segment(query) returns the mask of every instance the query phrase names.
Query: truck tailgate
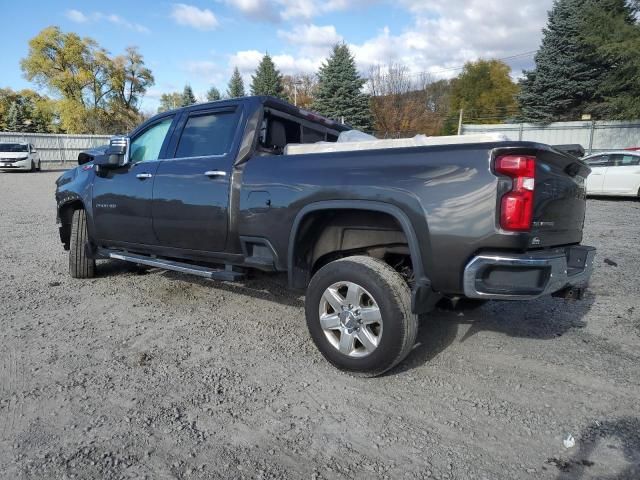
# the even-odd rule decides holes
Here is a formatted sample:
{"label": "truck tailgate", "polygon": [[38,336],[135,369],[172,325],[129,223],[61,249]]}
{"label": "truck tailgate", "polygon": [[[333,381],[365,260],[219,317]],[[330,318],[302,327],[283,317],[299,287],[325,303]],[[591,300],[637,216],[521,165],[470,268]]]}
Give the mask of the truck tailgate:
{"label": "truck tailgate", "polygon": [[574,157],[552,149],[538,151],[536,155],[536,174],[534,200],[533,226],[531,232],[531,247],[548,247],[580,243],[582,239],[582,232],[584,223],[586,204],[585,180],[591,171],[586,165]]}

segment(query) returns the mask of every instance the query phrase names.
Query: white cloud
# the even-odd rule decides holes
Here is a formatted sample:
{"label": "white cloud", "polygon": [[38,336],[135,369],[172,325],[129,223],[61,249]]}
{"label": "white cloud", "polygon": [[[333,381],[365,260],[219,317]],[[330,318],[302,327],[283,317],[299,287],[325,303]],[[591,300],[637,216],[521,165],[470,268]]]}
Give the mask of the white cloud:
{"label": "white cloud", "polygon": [[333,45],[343,41],[343,37],[338,33],[334,25],[318,26],[311,24],[305,24],[301,25],[297,25],[290,31],[278,30],[278,36],[285,40],[290,44],[298,47],[305,53],[309,55],[323,55],[328,53],[331,49]]}
{"label": "white cloud", "polygon": [[196,78],[199,80],[215,84],[220,82],[225,78],[226,72],[226,65],[209,60],[192,60],[185,63],[184,68],[188,73],[190,78]]}
{"label": "white cloud", "polygon": [[309,19],[324,14],[336,11],[341,11],[349,9],[356,9],[362,6],[371,6],[377,2],[377,0],[274,0],[274,2],[281,7],[281,16],[284,20],[288,20],[296,18],[300,18]]}
{"label": "white cloud", "polygon": [[173,5],[171,16],[178,24],[195,28],[201,30],[211,30],[216,28],[220,24],[214,13],[208,9],[200,9],[192,5],[189,5],[180,3]]}
{"label": "white cloud", "polygon": [[74,22],[79,23],[84,23],[88,21],[89,20],[87,16],[80,11],[73,9],[66,11],[65,15],[68,19]]}
{"label": "white cloud", "polygon": [[350,8],[354,8],[360,5],[371,5],[379,0],[225,0],[226,4],[236,9],[246,16],[255,20],[272,21],[299,19],[308,19],[334,11],[346,10]]}
{"label": "white cloud", "polygon": [[226,4],[236,9],[244,15],[254,20],[269,21],[278,21],[280,17],[274,6],[270,0],[225,0]]}
{"label": "white cloud", "polygon": [[93,12],[86,14],[78,10],[72,9],[65,13],[66,17],[70,20],[77,23],[84,23],[91,22],[95,23],[100,22],[109,22],[116,25],[124,27],[128,29],[136,31],[140,33],[150,33],[150,30],[145,26],[135,22],[131,22],[116,14],[107,14],[100,12]]}
{"label": "white cloud", "polygon": [[230,57],[230,61],[229,63],[231,68],[237,67],[241,74],[245,74],[253,73],[264,55],[264,53],[256,50],[247,50],[245,51],[239,51]]}
{"label": "white cloud", "polygon": [[123,26],[129,29],[137,31],[141,33],[150,33],[150,30],[146,27],[140,24],[130,22],[116,14],[106,14],[108,15],[99,14],[106,20],[114,24]]}
{"label": "white cloud", "polygon": [[[371,65],[397,62],[405,64],[415,73],[423,71],[431,72],[437,78],[456,76],[459,72],[458,67],[466,62],[482,58],[503,58],[538,49],[542,30],[547,18],[547,11],[551,6],[553,0],[541,0],[518,5],[509,0],[432,0],[428,2],[421,0],[399,0],[414,16],[413,24],[403,31],[394,35],[387,27],[376,36],[364,42],[350,45],[360,69],[365,72]],[[508,62],[513,67],[514,75],[518,75],[522,68],[531,63],[532,55]]]}

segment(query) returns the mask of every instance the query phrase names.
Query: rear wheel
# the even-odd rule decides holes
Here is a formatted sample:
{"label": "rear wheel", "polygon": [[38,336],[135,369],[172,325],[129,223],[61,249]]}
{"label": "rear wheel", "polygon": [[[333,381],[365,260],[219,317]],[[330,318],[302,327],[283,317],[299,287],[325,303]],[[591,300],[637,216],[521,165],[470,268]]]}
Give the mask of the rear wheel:
{"label": "rear wheel", "polygon": [[86,218],[86,212],[82,208],[74,211],[72,219],[70,242],[69,261],[69,269],[70,275],[74,278],[93,278],[95,275],[95,260],[87,255],[87,248],[89,241]]}
{"label": "rear wheel", "polygon": [[392,368],[405,358],[415,343],[418,327],[418,317],[411,312],[411,292],[403,277],[387,264],[374,258],[363,256],[353,256],[331,262],[317,272],[309,283],[305,303],[307,325],[312,339],[325,358],[336,367],[355,375],[366,376],[377,376]]}

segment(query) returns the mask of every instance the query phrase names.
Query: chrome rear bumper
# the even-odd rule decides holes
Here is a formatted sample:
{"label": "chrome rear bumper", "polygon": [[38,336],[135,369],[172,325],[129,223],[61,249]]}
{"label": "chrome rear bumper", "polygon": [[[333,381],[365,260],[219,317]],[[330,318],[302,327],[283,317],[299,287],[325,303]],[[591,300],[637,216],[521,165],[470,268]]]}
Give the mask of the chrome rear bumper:
{"label": "chrome rear bumper", "polygon": [[592,273],[596,249],[592,247],[580,246],[538,251],[524,254],[484,253],[473,258],[467,265],[464,272],[464,295],[469,298],[505,300],[519,300],[532,299],[557,292],[569,287],[586,287]]}

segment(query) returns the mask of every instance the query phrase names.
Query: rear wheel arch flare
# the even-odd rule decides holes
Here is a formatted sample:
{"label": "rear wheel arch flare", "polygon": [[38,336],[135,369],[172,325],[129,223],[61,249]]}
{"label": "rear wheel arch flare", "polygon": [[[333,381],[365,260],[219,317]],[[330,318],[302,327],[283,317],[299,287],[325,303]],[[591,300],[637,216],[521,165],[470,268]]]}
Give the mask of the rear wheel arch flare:
{"label": "rear wheel arch flare", "polygon": [[287,258],[289,282],[293,288],[305,288],[309,280],[302,275],[305,269],[301,269],[298,261],[300,249],[297,244],[301,234],[304,234],[305,221],[309,219],[309,215],[322,212],[333,212],[343,210],[359,210],[385,214],[393,218],[404,234],[408,245],[413,270],[416,278],[425,277],[421,251],[415,231],[407,215],[398,207],[389,203],[361,200],[353,200],[349,201],[323,201],[307,205],[297,214],[290,233]]}

